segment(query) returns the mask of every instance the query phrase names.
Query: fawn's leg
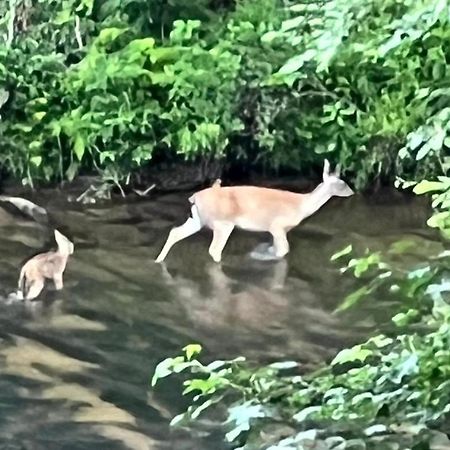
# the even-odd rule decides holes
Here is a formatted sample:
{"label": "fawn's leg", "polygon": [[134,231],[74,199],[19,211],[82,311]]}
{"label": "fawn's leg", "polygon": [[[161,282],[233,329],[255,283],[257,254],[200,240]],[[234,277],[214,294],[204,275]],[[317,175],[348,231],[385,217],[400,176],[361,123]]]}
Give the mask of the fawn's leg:
{"label": "fawn's leg", "polygon": [[63,289],[63,274],[61,273],[59,274],[55,274],[53,278],[54,283],[56,290],[60,290]]}

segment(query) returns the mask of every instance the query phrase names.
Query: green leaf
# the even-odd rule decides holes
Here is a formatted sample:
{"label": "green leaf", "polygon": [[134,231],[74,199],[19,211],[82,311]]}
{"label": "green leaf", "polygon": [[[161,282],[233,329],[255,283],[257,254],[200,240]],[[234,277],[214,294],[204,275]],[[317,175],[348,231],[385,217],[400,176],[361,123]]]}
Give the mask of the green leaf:
{"label": "green leaf", "polygon": [[170,422],[170,426],[176,426],[181,424],[187,420],[188,419],[186,413],[181,413],[183,414],[176,415]]}
{"label": "green leaf", "polygon": [[104,45],[112,42],[129,29],[127,28],[109,27],[111,28],[105,28],[101,30],[95,42],[99,43]]}
{"label": "green leaf", "polygon": [[340,312],[350,308],[360,301],[363,297],[367,296],[368,294],[372,292],[372,289],[367,286],[362,286],[362,287],[345,297],[344,301],[342,303],[335,311],[336,312]]}
{"label": "green leaf", "polygon": [[9,97],[9,91],[8,91],[4,89],[0,89],[0,108],[6,103]]}
{"label": "green leaf", "polygon": [[299,16],[294,18],[286,20],[282,22],[281,30],[285,32],[298,27],[305,22],[305,17],[303,16]]}
{"label": "green leaf", "polygon": [[53,22],[57,25],[62,25],[74,19],[73,18],[72,12],[70,8],[65,8],[57,14]]}
{"label": "green leaf", "polygon": [[34,166],[39,167],[41,165],[42,161],[42,156],[34,156],[30,158],[30,161]]}
{"label": "green leaf", "polygon": [[373,353],[371,350],[365,349],[358,345],[349,349],[345,349],[339,352],[332,361],[331,365],[343,364],[348,362],[359,361],[364,362],[367,357],[372,355]]}
{"label": "green leaf", "polygon": [[427,225],[433,228],[444,228],[447,221],[450,221],[450,211],[444,211],[446,212],[442,212],[432,215],[427,221]]}
{"label": "green leaf", "polygon": [[322,408],[319,406],[311,406],[302,409],[293,416],[293,420],[299,423],[303,422],[307,419],[316,414],[320,412]]}
{"label": "green leaf", "polygon": [[194,409],[194,410],[191,414],[192,419],[196,419],[201,413],[213,404],[215,403],[213,399],[209,399],[206,401],[201,405]]}
{"label": "green leaf", "polygon": [[446,186],[441,182],[423,180],[423,181],[419,182],[413,189],[413,192],[418,195],[433,191],[442,190],[442,188]]}
{"label": "green leaf", "polygon": [[395,315],[392,319],[396,326],[402,327],[410,323],[412,319],[416,318],[419,314],[419,312],[415,309],[410,309],[405,313],[399,313]]}
{"label": "green leaf", "polygon": [[161,379],[166,377],[174,373],[174,368],[181,363],[184,363],[184,358],[180,356],[175,358],[167,358],[160,362],[156,367],[151,382],[151,386],[155,386],[157,382]]}
{"label": "green leaf", "polygon": [[32,118],[38,121],[40,121],[45,117],[46,113],[47,112],[41,111],[39,112],[35,112],[32,117],[34,117]]}
{"label": "green leaf", "polygon": [[80,162],[82,161],[85,150],[85,142],[81,134],[77,134],[77,135],[74,142],[74,152]]}
{"label": "green leaf", "polygon": [[297,71],[304,65],[304,63],[309,61],[315,57],[317,53],[316,50],[310,49],[299,55],[295,56],[291,58],[280,68],[278,72],[279,74],[288,75]]}
{"label": "green leaf", "polygon": [[277,370],[285,370],[294,368],[298,367],[298,363],[294,361],[281,361],[283,362],[278,362],[270,364],[269,367],[273,368]]}
{"label": "green leaf", "polygon": [[190,344],[186,346],[183,349],[185,352],[187,360],[191,360],[193,356],[195,356],[201,352],[203,350],[202,349],[201,345],[197,344]]}
{"label": "green leaf", "polygon": [[282,36],[283,35],[279,32],[275,31],[269,31],[261,36],[261,41],[265,43],[270,43],[277,38],[281,38]]}
{"label": "green leaf", "polygon": [[79,168],[79,163],[75,161],[73,161],[68,168],[65,173],[66,176],[69,181],[71,181],[74,179],[78,172]]}
{"label": "green leaf", "polygon": [[370,343],[374,345],[378,348],[382,348],[393,343],[393,339],[381,334],[369,339],[368,343]]}
{"label": "green leaf", "polygon": [[419,369],[419,365],[418,364],[419,360],[417,354],[411,354],[400,363],[398,375],[392,380],[398,384],[402,382],[404,377],[417,373],[418,373]]}
{"label": "green leaf", "polygon": [[334,261],[344,256],[349,254],[352,250],[352,245],[350,244],[341,250],[337,252],[331,256],[330,261]]}
{"label": "green leaf", "polygon": [[143,53],[147,53],[152,54],[153,49],[155,44],[155,40],[152,38],[144,38],[140,39],[136,39],[132,41],[128,44],[128,49],[132,51],[135,51]]}

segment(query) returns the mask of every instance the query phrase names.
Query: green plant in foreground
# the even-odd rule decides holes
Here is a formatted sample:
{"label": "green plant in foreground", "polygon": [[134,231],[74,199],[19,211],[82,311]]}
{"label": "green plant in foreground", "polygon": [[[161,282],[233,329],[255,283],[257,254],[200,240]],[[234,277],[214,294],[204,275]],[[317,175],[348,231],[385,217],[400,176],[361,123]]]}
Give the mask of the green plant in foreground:
{"label": "green plant in foreground", "polygon": [[[429,439],[431,428],[439,429],[450,415],[450,307],[448,303],[450,284],[441,269],[449,261],[446,252],[436,260],[433,266],[407,272],[400,287],[396,279],[395,288],[411,295],[408,304],[393,319],[401,334],[395,336],[378,335],[361,344],[341,351],[328,366],[305,376],[294,375],[296,364],[292,362],[275,363],[267,367],[256,368],[241,358],[230,361],[216,361],[204,366],[196,357],[201,346],[186,346],[184,355],[161,362],[156,369],[152,384],[169,375],[185,371],[190,373],[183,394],[195,393],[188,411],[175,418],[172,423],[184,423],[198,418],[199,414],[220,401],[228,406],[227,439],[233,443],[233,448],[254,449],[301,449],[313,440],[326,446],[317,448],[354,448],[405,449]],[[277,425],[284,438],[280,440]]]}

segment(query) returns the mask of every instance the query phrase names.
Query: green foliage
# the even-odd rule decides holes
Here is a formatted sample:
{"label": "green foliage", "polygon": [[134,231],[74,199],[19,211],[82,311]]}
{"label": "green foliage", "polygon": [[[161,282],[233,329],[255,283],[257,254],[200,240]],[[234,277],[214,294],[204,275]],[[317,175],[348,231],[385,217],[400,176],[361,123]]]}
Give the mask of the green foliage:
{"label": "green foliage", "polygon": [[[245,7],[252,2],[242,2],[223,20],[211,12],[204,14],[199,4],[186,8],[182,1],[164,8],[151,8],[160,2],[119,2],[111,0],[96,8],[93,2],[69,1],[40,2],[36,9],[26,0],[16,0],[1,26],[15,25],[0,49],[0,84],[13,93],[11,102],[5,105],[0,125],[1,165],[15,175],[24,177],[31,183],[33,179],[71,179],[81,171],[97,169],[106,177],[119,182],[129,178],[130,173],[146,164],[156,154],[163,154],[167,161],[179,155],[187,159],[222,158],[226,151],[232,155],[230,140],[244,131],[245,125],[240,113],[253,100],[241,95],[248,88],[256,90],[262,78],[270,75],[274,67],[263,61],[250,71],[251,58],[260,59],[267,49],[267,57],[275,54],[259,42],[261,33],[269,27],[264,21],[280,23],[270,15],[276,8],[283,15],[277,0],[265,0],[268,8]],[[141,17],[160,22],[160,34],[148,35],[154,27],[148,27]],[[18,9],[27,14],[27,30],[19,29]],[[204,1],[206,7],[215,3]]]}
{"label": "green foliage", "polygon": [[0,164],[8,172],[30,183],[34,180],[71,179],[82,171],[97,170],[107,178],[121,183],[153,159],[225,159],[272,168],[288,167],[298,170],[313,166],[327,154],[352,175],[358,189],[376,177],[420,179],[438,169],[446,172],[450,163],[445,153],[449,143],[448,128],[450,74],[447,63],[450,45],[449,6],[445,0],[399,2],[395,0],[331,0],[285,4],[282,0],[240,1],[201,0],[197,2],[146,0],[108,0],[100,3],[89,0],[8,0],[0,9],[0,88],[9,93],[9,99],[0,106]]}
{"label": "green foliage", "polygon": [[329,0],[322,2],[305,2],[291,6],[295,16],[284,22],[279,33],[271,33],[266,39],[285,39],[298,49],[297,54],[289,59],[272,78],[272,84],[286,83],[304,96],[308,108],[302,108],[301,133],[310,139],[309,144],[316,153],[335,152],[343,166],[357,173],[355,183],[359,187],[375,176],[389,177],[394,173],[410,178],[433,174],[448,147],[448,100],[449,96],[448,47],[450,36],[448,24],[450,7],[445,0],[410,0],[405,2],[377,0],[364,1],[354,0]]}
{"label": "green foliage", "polygon": [[414,192],[419,195],[424,193],[433,192],[432,199],[432,207],[438,210],[428,219],[427,223],[430,227],[439,228],[444,235],[448,238],[450,238],[450,177],[440,176],[437,181],[431,181],[423,180],[414,187]]}

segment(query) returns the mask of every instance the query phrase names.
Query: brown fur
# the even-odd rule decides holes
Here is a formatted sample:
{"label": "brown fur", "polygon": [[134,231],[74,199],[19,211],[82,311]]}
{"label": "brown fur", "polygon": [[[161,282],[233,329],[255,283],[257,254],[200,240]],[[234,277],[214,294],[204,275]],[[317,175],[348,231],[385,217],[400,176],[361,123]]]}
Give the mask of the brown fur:
{"label": "brown fur", "polygon": [[303,195],[287,191],[251,186],[244,186],[222,187],[216,190],[214,186],[198,192],[191,197],[192,201],[197,207],[202,223],[213,229],[214,222],[231,222],[239,226],[239,221],[254,225],[241,228],[257,231],[269,231],[274,223],[283,221],[285,227],[293,227],[299,222],[299,209],[303,200]]}
{"label": "brown fur", "polygon": [[73,244],[59,232],[55,230],[55,237],[59,247],[56,251],[52,251],[36,255],[25,263],[21,270],[18,285],[19,291],[24,299],[34,299],[40,294],[44,286],[46,279],[52,279],[57,290],[63,289],[63,274],[65,270],[69,256],[73,253]]}

